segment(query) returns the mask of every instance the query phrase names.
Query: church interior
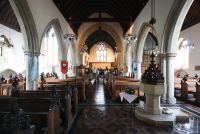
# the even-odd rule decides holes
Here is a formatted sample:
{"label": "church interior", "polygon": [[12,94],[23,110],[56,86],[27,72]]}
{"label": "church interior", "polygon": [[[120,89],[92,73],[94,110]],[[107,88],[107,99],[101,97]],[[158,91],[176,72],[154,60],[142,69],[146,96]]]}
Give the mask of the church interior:
{"label": "church interior", "polygon": [[200,0],[0,0],[0,134],[7,134],[91,134],[167,134],[200,133],[200,61],[197,56],[200,49],[199,43],[200,27]]}

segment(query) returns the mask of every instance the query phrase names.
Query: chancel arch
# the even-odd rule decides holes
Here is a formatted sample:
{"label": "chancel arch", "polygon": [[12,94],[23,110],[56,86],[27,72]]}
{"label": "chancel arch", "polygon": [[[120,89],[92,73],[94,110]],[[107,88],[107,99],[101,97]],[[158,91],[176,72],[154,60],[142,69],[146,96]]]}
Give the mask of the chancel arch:
{"label": "chancel arch", "polygon": [[[86,41],[86,40],[90,35],[96,31],[100,30],[99,29],[99,26],[101,26],[101,30],[106,32],[110,35],[111,35],[115,42],[118,49],[121,50],[121,53],[118,58],[121,63],[123,59],[123,53],[122,49],[123,51],[122,41],[118,33],[115,29],[108,25],[104,23],[95,23],[85,30],[78,41],[78,53],[80,53],[81,49],[82,51],[83,46]],[[118,62],[118,64],[119,68],[122,68],[123,64],[122,66],[123,63],[120,64],[120,67]],[[78,57],[81,59],[82,59],[83,58]],[[83,60],[79,60],[81,61]]]}

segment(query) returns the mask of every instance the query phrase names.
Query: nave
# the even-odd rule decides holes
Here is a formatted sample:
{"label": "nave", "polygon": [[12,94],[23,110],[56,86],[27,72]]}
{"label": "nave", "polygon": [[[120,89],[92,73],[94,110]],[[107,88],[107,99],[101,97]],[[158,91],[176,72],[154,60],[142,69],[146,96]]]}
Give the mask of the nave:
{"label": "nave", "polygon": [[[138,120],[135,116],[133,118],[133,113],[131,113],[131,109],[127,101],[126,112],[124,113],[122,112],[121,101],[113,102],[111,98],[106,98],[105,92],[103,86],[103,81],[104,80],[100,79],[100,82],[96,84],[95,89],[94,87],[93,97],[89,99],[84,103],[79,103],[79,113],[71,128],[69,133],[80,134],[90,134],[88,133],[94,134],[98,133],[99,134],[150,134],[171,134],[175,133],[175,127],[173,130],[173,126],[153,126]],[[182,111],[190,116],[195,118],[196,122],[198,118],[199,127],[200,123],[200,108],[189,104],[187,104],[181,101],[177,100],[177,103],[174,105],[166,104],[162,104],[162,106],[171,108],[171,109],[179,107]],[[187,123],[187,121],[185,120],[176,120],[176,121],[175,125],[181,123]],[[136,103],[136,108],[138,104],[139,103]],[[199,130],[200,132],[200,128],[198,128]]]}

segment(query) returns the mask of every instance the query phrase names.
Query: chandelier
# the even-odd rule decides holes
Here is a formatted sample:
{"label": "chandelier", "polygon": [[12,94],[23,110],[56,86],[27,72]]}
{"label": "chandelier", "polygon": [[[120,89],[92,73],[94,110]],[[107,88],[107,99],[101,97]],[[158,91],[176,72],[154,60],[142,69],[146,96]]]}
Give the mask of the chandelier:
{"label": "chandelier", "polygon": [[84,43],[83,49],[80,51],[80,54],[88,54],[88,49],[87,51],[88,48],[86,44]]}
{"label": "chandelier", "polygon": [[189,42],[186,40],[183,41],[182,46],[182,47],[186,49],[188,47],[189,48],[193,48],[194,50],[195,46],[193,42],[192,41],[190,36],[189,38]]}
{"label": "chandelier", "polygon": [[136,32],[133,36],[133,34],[126,34],[124,37],[124,42],[128,41],[127,42],[127,43],[131,43],[130,42],[132,39],[135,43],[137,40],[137,35]]}
{"label": "chandelier", "polygon": [[77,43],[77,36],[74,34],[65,34],[64,37],[64,41],[68,40],[73,41],[76,43]]}
{"label": "chandelier", "polygon": [[116,55],[121,54],[121,51],[116,49],[118,48],[116,47],[115,46],[116,50],[114,51],[114,55],[118,56]]}

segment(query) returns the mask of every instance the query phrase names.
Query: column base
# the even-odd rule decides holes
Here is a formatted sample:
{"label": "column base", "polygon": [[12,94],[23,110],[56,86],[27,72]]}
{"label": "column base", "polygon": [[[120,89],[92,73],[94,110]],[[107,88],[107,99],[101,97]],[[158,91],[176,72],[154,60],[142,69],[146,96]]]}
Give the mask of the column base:
{"label": "column base", "polygon": [[166,96],[164,95],[162,96],[161,97],[161,101],[162,103],[166,103]]}
{"label": "column base", "polygon": [[166,103],[171,104],[176,104],[176,98],[174,97],[170,98],[166,98]]}

